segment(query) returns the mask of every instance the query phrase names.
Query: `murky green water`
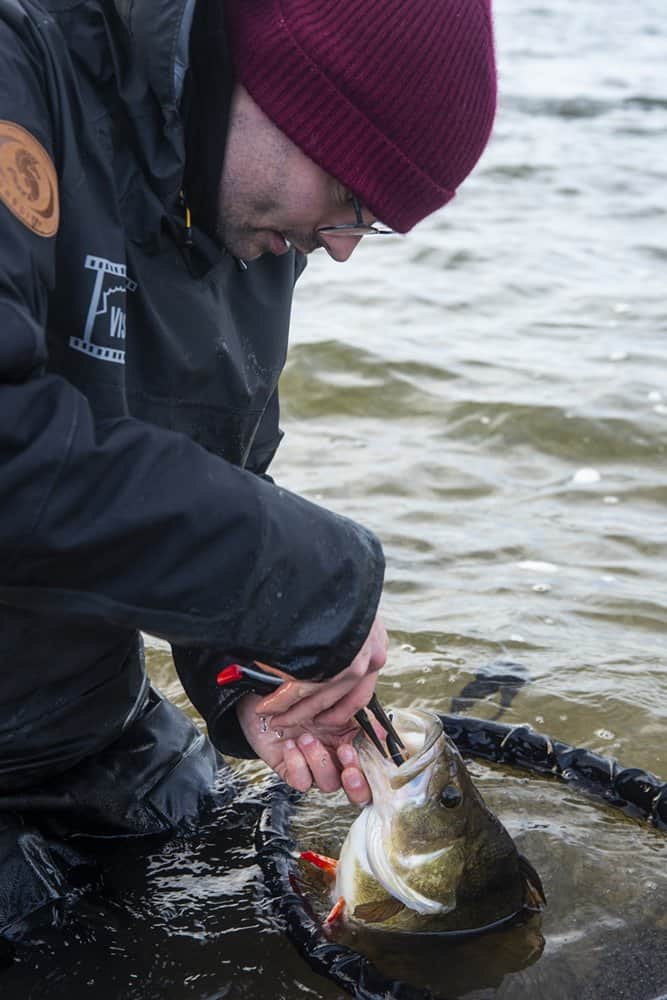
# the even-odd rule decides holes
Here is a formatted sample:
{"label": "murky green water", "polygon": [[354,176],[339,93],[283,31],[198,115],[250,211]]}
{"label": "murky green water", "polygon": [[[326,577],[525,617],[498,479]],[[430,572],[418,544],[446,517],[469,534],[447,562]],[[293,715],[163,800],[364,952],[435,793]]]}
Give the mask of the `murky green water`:
{"label": "murky green water", "polygon": [[[502,716],[667,776],[667,462],[667,74],[664,2],[496,0],[502,102],[494,138],[483,163],[453,203],[406,239],[366,241],[347,267],[314,258],[297,293],[292,349],[282,387],[284,440],[273,474],[286,485],[371,526],[384,541],[388,567],[383,610],[393,643],[379,691],[386,705],[425,705],[443,710],[483,664],[505,655],[526,666],[530,678]],[[152,855],[148,869],[119,863],[109,878],[121,904],[116,924],[77,938],[36,967],[26,960],[4,977],[2,996],[122,998],[338,998],[339,990],[310,971],[276,927],[259,890],[250,839],[261,784],[203,829],[201,842],[180,841]],[[543,922],[544,956],[535,964],[469,996],[522,1000],[597,997],[642,1000],[667,992],[667,839],[579,799],[563,787],[477,766],[480,785],[543,875],[550,903]],[[166,653],[158,646],[148,651],[152,673],[162,687],[184,703]],[[311,821],[334,829],[339,805],[317,800]],[[490,718],[499,707],[492,697],[467,712]],[[255,766],[243,766],[242,775],[258,780]]]}

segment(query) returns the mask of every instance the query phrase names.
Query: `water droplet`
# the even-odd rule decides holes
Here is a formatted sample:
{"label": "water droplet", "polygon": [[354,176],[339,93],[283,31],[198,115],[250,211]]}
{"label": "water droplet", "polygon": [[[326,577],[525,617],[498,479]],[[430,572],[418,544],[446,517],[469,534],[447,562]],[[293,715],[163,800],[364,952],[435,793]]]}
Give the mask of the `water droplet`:
{"label": "water droplet", "polygon": [[609,741],[614,739],[614,733],[608,730],[604,729],[599,729],[595,731],[595,735],[600,739],[604,740]]}
{"label": "water droplet", "polygon": [[544,723],[544,717],[540,715],[536,715],[535,718],[535,722],[541,725],[542,724]]}
{"label": "water droplet", "polygon": [[525,640],[523,636],[519,634],[512,634],[509,636],[509,640],[515,642],[521,643],[525,642]]}
{"label": "water droplet", "polygon": [[393,681],[395,682],[392,682],[392,687],[395,689],[400,689],[401,687],[401,682],[397,681]]}
{"label": "water droplet", "polygon": [[416,647],[408,643],[404,643],[399,647],[404,651],[413,653],[416,652]]}
{"label": "water droplet", "polygon": [[551,591],[551,586],[548,584],[535,584],[532,588],[534,592],[541,593],[545,593]]}
{"label": "water droplet", "polygon": [[432,667],[428,665],[426,665],[422,667],[422,673],[428,673],[432,672]]}
{"label": "water droplet", "polygon": [[619,503],[619,497],[612,495],[608,495],[603,497],[603,502],[606,504],[613,505]]}

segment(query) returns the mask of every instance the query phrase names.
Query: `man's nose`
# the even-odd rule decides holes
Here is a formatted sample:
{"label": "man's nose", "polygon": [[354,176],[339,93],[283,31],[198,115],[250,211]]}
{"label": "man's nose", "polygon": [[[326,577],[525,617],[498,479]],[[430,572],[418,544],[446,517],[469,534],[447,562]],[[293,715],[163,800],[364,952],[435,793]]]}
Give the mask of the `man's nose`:
{"label": "man's nose", "polygon": [[324,236],[320,237],[321,244],[332,259],[341,262],[348,260],[361,240],[363,236],[346,236],[338,235],[329,239]]}

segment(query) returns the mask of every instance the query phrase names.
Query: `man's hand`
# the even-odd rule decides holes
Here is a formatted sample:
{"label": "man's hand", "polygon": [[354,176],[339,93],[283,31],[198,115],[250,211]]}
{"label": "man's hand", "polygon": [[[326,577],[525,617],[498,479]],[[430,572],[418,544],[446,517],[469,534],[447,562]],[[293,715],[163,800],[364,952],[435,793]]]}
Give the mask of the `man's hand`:
{"label": "man's hand", "polygon": [[248,694],[237,703],[237,715],[246,739],[261,759],[286,782],[300,791],[305,791],[314,786],[325,792],[333,792],[342,787],[353,804],[364,805],[371,800],[370,788],[359,766],[357,755],[350,742],[359,729],[354,723],[338,730],[310,724],[307,729],[300,725],[278,729],[271,719],[256,712],[263,699],[259,695]]}
{"label": "man's hand", "polygon": [[368,704],[375,689],[378,673],[386,661],[388,637],[381,619],[377,615],[365,642],[351,663],[337,675],[322,682],[306,681],[288,677],[276,691],[265,697],[248,695],[238,703],[237,714],[246,739],[261,758],[289,784],[303,792],[314,785],[324,792],[331,792],[343,787],[350,801],[360,805],[371,799],[370,788],[360,768],[351,740],[358,730],[353,715]]}
{"label": "man's hand", "polygon": [[309,721],[318,726],[341,729],[348,725],[356,712],[367,705],[374,692],[379,671],[386,662],[388,642],[387,632],[380,618],[376,616],[365,642],[351,663],[337,675],[322,682],[313,682],[296,679],[290,679],[274,692],[262,699],[258,704],[256,710],[258,714],[271,717],[273,728],[282,729]]}

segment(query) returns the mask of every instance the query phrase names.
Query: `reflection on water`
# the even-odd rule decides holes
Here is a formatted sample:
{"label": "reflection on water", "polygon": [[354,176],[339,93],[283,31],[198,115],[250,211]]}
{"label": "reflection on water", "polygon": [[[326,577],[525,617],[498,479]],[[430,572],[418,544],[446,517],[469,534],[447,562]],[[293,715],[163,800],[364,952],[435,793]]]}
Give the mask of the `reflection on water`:
{"label": "reflection on water", "polygon": [[[502,716],[666,776],[667,666],[666,639],[667,363],[667,193],[664,1],[596,2],[495,0],[501,75],[500,113],[491,146],[478,170],[452,204],[405,239],[362,245],[345,268],[316,255],[300,284],[290,358],[282,389],[284,441],[274,472],[279,481],[371,526],[384,541],[388,566],[383,611],[392,634],[392,651],[379,693],[387,704],[446,709],[485,664],[502,656],[524,666],[523,681]],[[244,996],[256,998],[339,997],[339,991],[307,969],[276,928],[257,889],[251,843],[252,804],[226,808],[196,839],[168,845],[145,859],[115,858],[107,876],[117,907],[100,910],[99,926],[73,932],[66,950],[47,950],[41,965],[28,956],[4,979],[2,996],[80,996],[98,1000]],[[478,767],[484,793],[541,872],[550,901],[541,926],[546,945],[539,961],[475,997],[645,999],[667,991],[665,838],[578,798],[554,784]],[[163,688],[184,703],[167,654],[159,645],[150,651],[151,670]],[[503,707],[498,692],[483,692],[465,711],[491,718]],[[331,828],[334,806],[313,800],[311,826]]]}

